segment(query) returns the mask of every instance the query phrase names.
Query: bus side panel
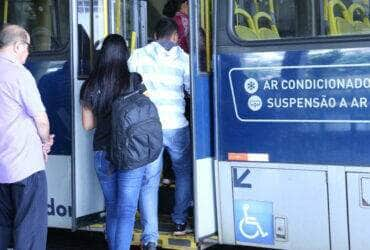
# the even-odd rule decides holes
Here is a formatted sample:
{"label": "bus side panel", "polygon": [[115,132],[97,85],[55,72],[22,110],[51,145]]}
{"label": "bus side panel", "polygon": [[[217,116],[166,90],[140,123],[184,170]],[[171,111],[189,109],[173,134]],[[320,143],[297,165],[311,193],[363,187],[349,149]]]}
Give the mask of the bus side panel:
{"label": "bus side panel", "polygon": [[348,199],[348,216],[350,243],[350,249],[354,250],[369,249],[369,243],[368,238],[370,231],[368,226],[370,222],[370,173],[347,173]]}
{"label": "bus side panel", "polygon": [[297,169],[297,166],[291,166],[280,164],[253,163],[219,162],[218,166],[219,172],[219,207],[220,228],[219,233],[220,243],[229,244],[265,247],[269,249],[289,249],[312,250],[330,249],[329,216],[327,178],[325,171],[317,171]]}
{"label": "bus side panel", "polygon": [[[358,199],[358,177],[347,174],[347,188],[344,181],[344,168],[356,166],[364,172],[368,172],[370,154],[368,152],[370,141],[365,139],[370,136],[370,92],[370,48],[347,48],[305,51],[289,51],[250,53],[220,53],[217,57],[217,131],[216,152],[218,184],[218,216],[220,228],[221,242],[294,249],[329,249],[328,244],[334,249],[348,249],[348,242],[355,248],[366,246],[362,239],[362,235],[355,236],[362,226],[359,218],[366,213],[366,209],[358,209],[358,205],[353,205],[353,200]],[[303,221],[294,211],[299,211],[312,221],[316,221],[320,214],[319,225],[311,225],[304,230],[298,227]],[[311,196],[310,203],[315,205],[315,211],[301,207],[299,197]],[[248,232],[248,228],[235,226],[241,221],[247,222],[254,227],[260,223],[262,229]],[[348,241],[346,222],[348,218],[351,241]],[[233,222],[226,221],[230,216],[234,218]],[[293,205],[290,207],[284,207],[285,202]],[[306,242],[306,246],[299,246],[300,242]],[[307,233],[313,237],[305,239]],[[369,186],[365,179],[363,186]],[[274,223],[280,227],[271,228]],[[320,191],[314,196],[316,188]],[[270,231],[261,230],[270,227]],[[273,238],[267,237],[273,233]],[[319,241],[323,245],[316,245]],[[343,194],[347,191],[348,197]],[[348,202],[348,208],[344,206]]]}
{"label": "bus side panel", "polygon": [[72,228],[72,211],[71,188],[71,156],[50,155],[46,168],[46,172],[48,184],[48,227],[63,228],[68,229]]}
{"label": "bus side panel", "polygon": [[[370,137],[370,94],[368,90],[370,86],[370,48],[355,49],[326,50],[316,51],[297,51],[239,54],[235,53],[218,55],[219,64],[218,101],[217,106],[219,115],[218,122],[218,160],[227,160],[230,153],[253,153],[262,154],[260,159],[276,162],[311,164],[350,165],[364,166],[369,165],[370,157],[368,150],[370,146],[370,140],[362,140]],[[303,81],[308,80],[312,82],[320,80],[320,86],[315,88],[306,89],[289,88],[288,82],[297,87],[297,79]],[[312,108],[304,108],[306,100],[313,100]],[[346,84],[346,88],[338,87],[332,88],[337,82]],[[326,89],[318,89],[325,83]],[[280,104],[286,107],[276,107]],[[245,89],[253,85],[252,89]]]}

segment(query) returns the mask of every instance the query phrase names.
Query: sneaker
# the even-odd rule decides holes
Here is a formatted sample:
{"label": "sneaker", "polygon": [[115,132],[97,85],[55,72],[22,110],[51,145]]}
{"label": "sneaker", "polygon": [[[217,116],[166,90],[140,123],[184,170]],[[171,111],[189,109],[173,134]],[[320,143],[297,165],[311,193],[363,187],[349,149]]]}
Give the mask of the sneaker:
{"label": "sneaker", "polygon": [[175,224],[175,229],[173,233],[174,236],[181,236],[186,235],[187,232],[186,227],[186,223],[182,223],[184,224]]}
{"label": "sneaker", "polygon": [[162,184],[165,186],[170,186],[172,182],[171,181],[171,180],[167,178],[163,178],[162,180]]}
{"label": "sneaker", "polygon": [[149,242],[149,243],[143,246],[143,250],[156,250],[157,249],[156,245],[157,244],[153,242]]}

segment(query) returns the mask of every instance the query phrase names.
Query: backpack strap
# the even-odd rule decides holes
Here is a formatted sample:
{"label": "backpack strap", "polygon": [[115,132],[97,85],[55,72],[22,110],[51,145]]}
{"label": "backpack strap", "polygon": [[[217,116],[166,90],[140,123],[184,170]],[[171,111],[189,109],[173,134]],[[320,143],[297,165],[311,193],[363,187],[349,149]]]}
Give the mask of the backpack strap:
{"label": "backpack strap", "polygon": [[139,93],[142,94],[147,90],[146,86],[140,82],[138,82],[138,78],[132,74],[130,74],[129,83],[129,87],[127,91],[127,94],[124,95],[124,99],[128,98],[131,96]]}

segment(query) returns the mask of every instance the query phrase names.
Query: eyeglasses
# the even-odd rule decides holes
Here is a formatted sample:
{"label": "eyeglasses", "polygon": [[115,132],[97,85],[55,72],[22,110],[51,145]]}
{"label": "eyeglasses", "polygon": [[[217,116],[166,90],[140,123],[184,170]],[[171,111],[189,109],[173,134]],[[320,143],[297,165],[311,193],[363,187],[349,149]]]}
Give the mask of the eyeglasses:
{"label": "eyeglasses", "polygon": [[31,44],[27,42],[22,42],[25,44],[26,44],[29,51],[32,49],[32,45]]}
{"label": "eyeglasses", "polygon": [[14,42],[14,44],[19,43],[27,45],[27,48],[29,52],[32,48],[32,45],[30,43],[23,41],[16,41],[18,42]]}

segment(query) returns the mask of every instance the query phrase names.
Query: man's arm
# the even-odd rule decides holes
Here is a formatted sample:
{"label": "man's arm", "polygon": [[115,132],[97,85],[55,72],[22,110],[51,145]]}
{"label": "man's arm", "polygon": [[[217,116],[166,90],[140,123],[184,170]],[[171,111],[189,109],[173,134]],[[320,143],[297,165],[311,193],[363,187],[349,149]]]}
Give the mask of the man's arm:
{"label": "man's arm", "polygon": [[40,112],[36,114],[35,114],[33,118],[34,118],[35,124],[39,135],[41,139],[43,144],[48,142],[49,138],[50,128],[48,117],[46,113],[47,112]]}
{"label": "man's arm", "polygon": [[45,162],[47,161],[47,155],[50,151],[51,147],[54,142],[54,135],[50,135],[50,127],[48,117],[44,106],[41,100],[41,97],[36,84],[35,80],[32,76],[28,71],[19,72],[21,76],[19,84],[20,93],[22,101],[23,106],[25,111],[29,116],[33,118],[39,136],[42,142],[42,148],[44,156]]}
{"label": "man's arm", "polygon": [[48,159],[48,155],[54,142],[54,135],[50,135],[50,127],[48,117],[46,113],[47,112],[40,112],[35,114],[33,118],[38,132],[39,137],[41,138],[42,144],[42,149],[44,157],[45,163]]}
{"label": "man's arm", "polygon": [[183,81],[185,91],[190,95],[191,94],[190,79],[190,65],[189,56],[187,55],[185,55],[185,61],[184,66],[185,66],[184,70]]}

